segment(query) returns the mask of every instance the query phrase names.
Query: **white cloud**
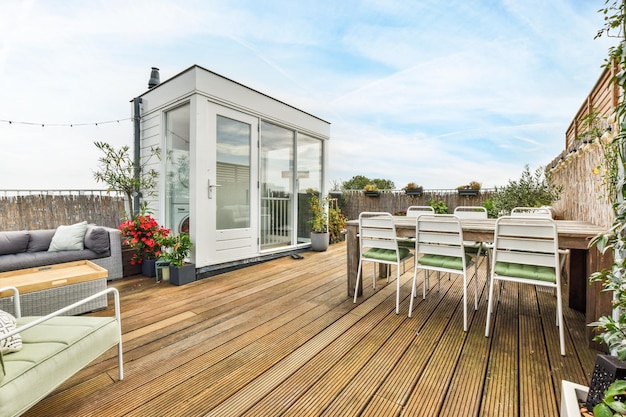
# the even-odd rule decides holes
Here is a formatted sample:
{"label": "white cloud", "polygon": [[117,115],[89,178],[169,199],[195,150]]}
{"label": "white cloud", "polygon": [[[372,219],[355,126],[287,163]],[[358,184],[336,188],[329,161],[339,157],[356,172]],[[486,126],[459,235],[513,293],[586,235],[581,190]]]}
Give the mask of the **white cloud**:
{"label": "white cloud", "polygon": [[[526,163],[533,167],[547,163],[563,149],[565,130],[595,83],[611,39],[592,40],[603,21],[594,4],[572,0],[487,1],[415,2],[381,0],[296,2],[239,0],[220,2],[162,0],[127,2],[115,0],[105,2],[23,1],[12,0],[4,3],[0,26],[0,119],[52,123],[81,123],[130,118],[130,100],[146,90],[151,66],[160,67],[162,81],[196,63],[331,122],[330,180],[346,180],[358,174],[392,179],[399,187],[412,180],[428,187],[452,187],[475,179],[486,186],[499,185],[519,175]],[[117,146],[133,143],[131,122],[95,127],[61,128],[0,124],[0,188],[101,188],[91,178],[98,156],[93,140],[106,140]]]}

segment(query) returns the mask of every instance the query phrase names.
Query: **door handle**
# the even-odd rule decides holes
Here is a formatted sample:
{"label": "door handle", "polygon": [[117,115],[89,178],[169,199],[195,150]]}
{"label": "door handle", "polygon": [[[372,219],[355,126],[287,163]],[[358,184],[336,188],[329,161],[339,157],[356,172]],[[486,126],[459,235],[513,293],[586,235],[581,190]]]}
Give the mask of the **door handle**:
{"label": "door handle", "polygon": [[211,199],[213,198],[212,191],[214,187],[220,187],[221,185],[216,184],[212,185],[210,179],[208,179],[208,198]]}

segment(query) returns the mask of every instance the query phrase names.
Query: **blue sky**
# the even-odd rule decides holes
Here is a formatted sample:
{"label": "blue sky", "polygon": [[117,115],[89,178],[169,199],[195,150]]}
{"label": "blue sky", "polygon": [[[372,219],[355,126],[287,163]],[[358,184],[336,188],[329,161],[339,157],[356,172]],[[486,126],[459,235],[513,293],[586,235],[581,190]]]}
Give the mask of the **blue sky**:
{"label": "blue sky", "polygon": [[106,188],[92,179],[99,154],[92,142],[102,139],[116,146],[132,145],[131,99],[146,91],[151,66],[159,67],[162,81],[195,64],[211,70],[331,122],[329,181],[342,182],[356,175],[392,179],[399,189],[412,180],[428,188],[451,188],[475,180],[490,188],[519,177],[526,163],[533,169],[547,164],[563,150],[565,131],[597,80],[609,46],[618,42],[610,38],[593,39],[602,23],[603,0],[451,0],[447,1],[255,0],[48,1],[4,0],[0,8],[0,189],[47,189]]}

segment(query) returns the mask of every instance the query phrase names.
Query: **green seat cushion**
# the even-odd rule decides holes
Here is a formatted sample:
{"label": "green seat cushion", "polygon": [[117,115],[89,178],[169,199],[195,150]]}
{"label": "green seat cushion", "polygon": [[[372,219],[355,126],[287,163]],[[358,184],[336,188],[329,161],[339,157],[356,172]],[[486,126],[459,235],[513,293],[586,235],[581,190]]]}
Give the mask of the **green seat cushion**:
{"label": "green seat cushion", "polygon": [[[439,255],[431,254],[425,254],[419,258],[419,264],[429,266],[445,268],[458,270],[462,271],[463,267],[462,258],[458,257]],[[472,259],[468,256],[466,256],[466,265],[470,265]]]}
{"label": "green seat cushion", "polygon": [[497,262],[495,268],[495,272],[500,275],[521,278],[538,280],[548,282],[556,282],[556,276],[555,269],[552,267],[538,266],[504,262]]}
{"label": "green seat cushion", "polygon": [[[74,374],[118,342],[119,338],[119,329],[115,317],[69,316],[60,316],[21,332],[23,346],[20,351],[3,355],[6,374],[0,384],[0,415],[4,416],[21,414]],[[16,319],[18,327],[34,320],[33,316]]]}
{"label": "green seat cushion", "polygon": [[[373,259],[391,262],[397,261],[396,255],[396,251],[391,249],[372,248],[368,250],[363,253],[363,257]],[[410,252],[407,248],[399,248],[400,260],[408,256]]]}
{"label": "green seat cushion", "polygon": [[398,240],[398,246],[404,248],[409,248],[414,249],[415,247],[415,240],[413,239],[409,239],[403,240],[405,239],[401,240]]}

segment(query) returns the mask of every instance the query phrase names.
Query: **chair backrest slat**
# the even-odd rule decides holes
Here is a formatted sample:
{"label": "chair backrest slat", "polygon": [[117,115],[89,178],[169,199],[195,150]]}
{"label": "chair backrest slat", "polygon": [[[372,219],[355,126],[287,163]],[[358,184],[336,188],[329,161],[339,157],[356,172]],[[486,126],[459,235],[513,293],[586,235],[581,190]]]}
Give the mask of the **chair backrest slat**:
{"label": "chair backrest slat", "polygon": [[415,217],[419,216],[423,214],[434,214],[435,212],[433,207],[429,206],[411,206],[407,208],[407,214],[406,212],[407,217]]}
{"label": "chair backrest slat", "polygon": [[493,249],[494,263],[501,262],[507,262],[528,265],[559,267],[558,244],[558,237],[555,223],[552,219],[543,217],[525,217],[505,216],[498,219],[496,223],[494,247]]}
{"label": "chair backrest slat", "polygon": [[392,215],[385,212],[364,212],[359,215],[359,236],[361,249],[366,248],[377,248],[398,250],[396,231]]}
{"label": "chair backrest slat", "polygon": [[460,221],[455,215],[440,215],[434,214],[432,215],[422,215],[417,218],[416,247],[417,254],[432,254],[459,257],[464,257],[464,252],[461,226]]}
{"label": "chair backrest slat", "polygon": [[457,206],[454,211],[454,215],[462,219],[484,219],[488,218],[488,214],[485,207],[477,206]]}

